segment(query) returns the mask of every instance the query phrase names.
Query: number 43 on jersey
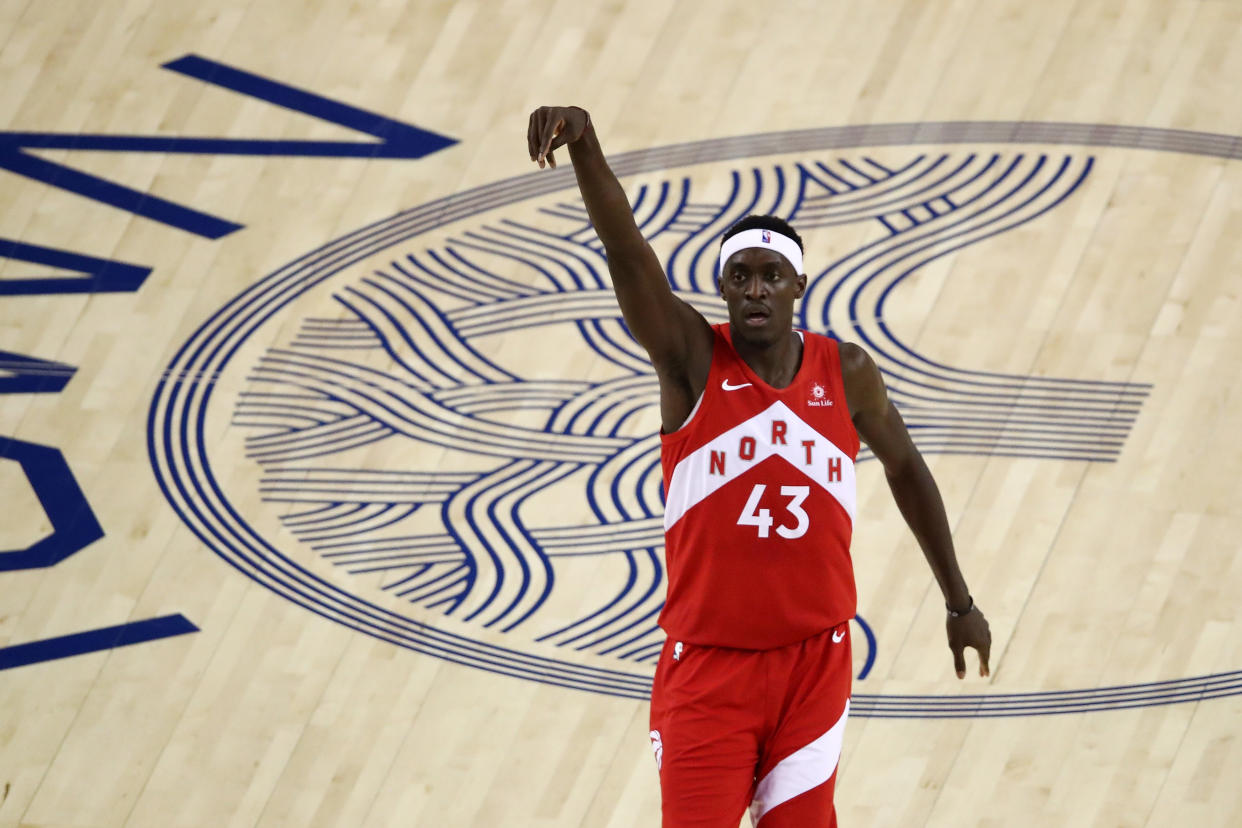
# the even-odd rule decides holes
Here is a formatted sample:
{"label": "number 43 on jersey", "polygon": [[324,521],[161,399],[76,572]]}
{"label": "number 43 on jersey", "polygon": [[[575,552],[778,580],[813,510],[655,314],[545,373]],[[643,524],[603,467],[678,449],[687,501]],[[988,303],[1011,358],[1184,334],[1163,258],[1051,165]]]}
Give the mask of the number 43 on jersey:
{"label": "number 43 on jersey", "polygon": [[[809,525],[809,517],[802,505],[810,493],[810,486],[780,486],[780,495],[788,499],[783,508],[783,518],[793,518],[792,526],[784,519],[776,528],[776,533],[786,539],[794,539],[802,536],[807,532]],[[740,516],[736,519],[739,526],[753,526],[757,528],[758,538],[769,538],[774,521],[769,508],[760,508],[766,488],[766,484],[756,484],[752,489]]]}

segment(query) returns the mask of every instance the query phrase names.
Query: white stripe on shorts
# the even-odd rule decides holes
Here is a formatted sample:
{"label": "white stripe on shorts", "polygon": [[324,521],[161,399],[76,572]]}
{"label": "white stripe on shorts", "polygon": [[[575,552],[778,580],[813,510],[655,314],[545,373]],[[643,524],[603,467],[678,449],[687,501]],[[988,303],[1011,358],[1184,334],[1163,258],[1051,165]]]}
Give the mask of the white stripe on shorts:
{"label": "white stripe on shorts", "polygon": [[842,748],[844,730],[849,710],[848,699],[845,708],[836,723],[824,734],[779,762],[758,784],[750,809],[752,824],[756,826],[766,813],[781,804],[824,783],[831,778],[837,767]]}

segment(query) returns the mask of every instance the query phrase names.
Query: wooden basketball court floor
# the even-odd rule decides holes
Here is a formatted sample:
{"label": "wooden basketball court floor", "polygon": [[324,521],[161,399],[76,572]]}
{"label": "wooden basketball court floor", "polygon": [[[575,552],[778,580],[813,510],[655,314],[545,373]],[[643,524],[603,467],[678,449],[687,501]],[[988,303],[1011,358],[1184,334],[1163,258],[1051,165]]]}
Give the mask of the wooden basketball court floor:
{"label": "wooden basketball court floor", "polygon": [[802,323],[871,347],[943,490],[965,574],[995,633],[991,678],[953,677],[938,593],[872,462],[861,462],[854,550],[862,621],[852,627],[858,678],[836,796],[843,826],[1242,825],[1242,369],[1242,5],[1232,0],[878,0],[874,2],[200,2],[3,0],[0,4],[0,511],[0,826],[625,826],[658,824],[659,800],[644,697],[660,635],[651,622],[662,593],[652,384],[620,327],[568,172],[535,172],[525,156],[526,113],[543,102],[586,106],[677,286],[711,315],[711,238],[749,208],[789,214],[807,239],[809,290]]}

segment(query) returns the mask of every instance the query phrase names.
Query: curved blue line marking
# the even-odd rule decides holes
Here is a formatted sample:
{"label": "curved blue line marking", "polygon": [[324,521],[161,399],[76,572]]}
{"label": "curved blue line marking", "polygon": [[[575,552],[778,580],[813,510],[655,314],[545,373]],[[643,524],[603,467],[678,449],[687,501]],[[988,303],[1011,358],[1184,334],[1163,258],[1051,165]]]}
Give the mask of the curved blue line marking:
{"label": "curved blue line marking", "polygon": [[[321,518],[312,522],[305,526],[300,523],[295,526],[290,526],[291,530],[295,532],[321,531],[328,528],[335,528],[340,521],[350,517],[365,508],[365,504],[355,504],[338,501],[334,501],[328,508],[340,507],[341,511],[326,518]],[[308,526],[315,526],[320,528],[311,530]]]}
{"label": "curved blue line marking", "polygon": [[342,505],[338,502],[330,502],[312,509],[299,512],[293,512],[281,518],[283,524],[289,527],[296,527],[308,523],[315,523],[314,516]]}
{"label": "curved blue line marking", "polygon": [[[900,242],[896,245],[885,245],[874,255],[856,264],[846,272],[845,278],[853,277],[866,266],[890,255],[900,249],[930,239],[927,244],[903,255],[902,260],[922,251],[936,248],[943,239],[955,236],[944,231],[965,225],[971,233],[979,227],[973,223],[1007,202],[1010,198],[1023,191],[1042,169],[1046,161],[1046,156],[1040,156],[1031,169],[1005,192],[1001,194],[993,201],[986,201],[975,211],[967,214],[927,237],[912,239]],[[867,277],[853,289],[847,305],[849,317],[854,331],[866,340],[866,335],[858,323],[860,317],[858,305],[862,289],[881,276],[886,266]],[[1011,172],[1016,172],[1016,166],[1025,159],[1020,154],[1005,174],[992,182],[978,195],[968,203],[980,202],[993,191],[999,189]],[[998,216],[987,219],[982,226],[999,221],[1025,205],[1021,204]],[[1040,195],[1059,179],[1057,175],[1028,199],[1027,203]],[[1068,157],[1063,161],[1063,166],[1069,163]]]}
{"label": "curved blue line marking", "polygon": [[[838,277],[829,287],[827,296],[823,303],[819,327],[830,331],[829,308],[835,305],[834,299],[855,271],[851,270]],[[890,238],[883,238],[862,246],[850,254],[851,259],[877,248],[881,251],[864,260],[861,264],[868,264],[883,255],[883,250],[888,249]],[[988,173],[1000,160],[1000,154],[993,154],[977,172],[959,186],[959,189],[965,189]],[[808,301],[812,290],[818,291],[832,272],[844,264],[844,259],[833,263],[821,272],[809,283],[813,286],[808,289]],[[810,328],[806,314],[810,303],[805,299],[798,313],[803,328]],[[1012,161],[1008,169],[1001,171],[997,181],[1004,180],[1022,160],[1020,155]],[[959,205],[959,209],[968,205],[985,196],[996,184],[995,182],[986,189],[968,201]],[[851,309],[850,318],[857,318]]]}
{"label": "curved blue line marking", "polygon": [[[1035,444],[1046,443],[1057,445],[1099,445],[1121,447],[1124,443],[1124,439],[1105,439],[1104,437],[1092,438],[1085,434],[1086,439],[1072,439],[1066,436],[1067,432],[1063,430],[1014,427],[1001,424],[993,426],[981,427],[975,426],[970,429],[974,435],[995,435],[998,439],[1002,436],[1013,435],[1023,441]],[[943,423],[916,423],[908,426],[910,431],[922,434],[934,434],[942,432],[951,437],[961,426],[959,422],[951,420]],[[1048,437],[1030,436],[1025,435],[1053,435]]]}
{"label": "curved blue line marking", "polygon": [[[563,642],[560,646],[565,646],[579,639],[599,632],[636,613],[649,602],[663,584],[663,568],[654,549],[636,550],[633,554],[634,558],[638,558],[640,553],[645,553],[653,565],[650,569],[651,575],[645,591],[633,598],[627,606],[613,614],[604,624],[600,624],[569,641]],[[658,614],[663,606],[662,600],[659,605],[626,624],[574,648],[579,651],[597,648],[632,629],[635,625]],[[624,642],[608,649],[598,651],[598,655],[605,655],[625,644]]]}
{"label": "curved blue line marking", "polygon": [[[580,626],[590,623],[605,613],[618,603],[630,592],[637,580],[638,574],[638,568],[633,553],[627,552],[624,556],[628,566],[627,577],[620,590],[611,600],[598,609],[588,615],[564,625],[535,639],[539,642],[550,641]],[[557,646],[566,646],[612,623],[610,618],[594,627],[579,633],[573,637],[563,641],[557,642]]]}
{"label": "curved blue line marking", "polygon": [[[673,226],[689,205],[689,197],[691,189],[689,177],[683,177],[680,182],[681,186],[680,196],[677,207],[672,211],[664,224],[654,230],[646,238],[652,240],[667,232],[674,232]],[[653,214],[652,219],[653,221],[657,214]]]}
{"label": "curved blue line marking", "polygon": [[851,193],[858,188],[851,182],[847,180],[829,166],[821,162],[816,165],[825,175],[834,180],[842,187],[844,192]]}
{"label": "curved blue line marking", "polygon": [[[338,454],[342,451],[357,448],[389,438],[394,434],[391,430],[384,428],[329,447],[318,451],[294,450],[282,453],[279,461],[310,459]],[[278,459],[266,458],[254,458],[260,463],[278,462]]]}
{"label": "curved blue line marking", "polygon": [[[631,205],[631,213],[637,214],[642,206],[651,188],[646,184],[640,185],[636,196]],[[661,191],[666,191],[669,183],[666,181],[662,183]]]}
{"label": "curved blue line marking", "polygon": [[[477,303],[480,285],[493,299],[529,295],[534,292],[530,286],[496,274],[480,266],[461,252],[458,245],[451,243],[444,248],[444,257],[433,250],[425,251],[440,267],[456,276],[460,280],[457,284],[464,293],[458,297],[472,303]],[[411,283],[420,284],[439,290],[443,274],[437,274],[417,260],[413,254],[407,254],[407,260],[417,265],[433,282],[410,277]],[[466,273],[448,261],[446,257],[450,257],[471,273]]]}
{"label": "curved blue line marking", "polygon": [[[737,198],[741,187],[741,174],[735,171],[730,173],[731,190],[724,203],[711,217],[699,224],[700,228],[711,224],[727,211]],[[668,259],[666,267],[670,280],[676,286],[677,262],[694,238],[697,229],[675,246]],[[701,247],[691,254],[691,265],[687,272],[690,277],[689,283],[684,287],[701,292],[705,292],[703,288],[696,280],[697,270],[695,266]],[[738,219],[750,211],[757,202],[758,194],[756,194],[749,204],[738,216]]]}
{"label": "curved blue line marking", "polygon": [[[891,334],[883,321],[884,306],[893,289],[919,268],[935,259],[977,243],[1036,219],[1058,206],[1077,191],[1093,169],[1094,159],[1089,157],[1077,178],[1056,199],[1033,214],[1023,217],[1022,221],[992,231],[982,236],[974,236],[973,231],[1004,219],[1027,206],[1053,187],[1070,164],[1071,159],[1067,156],[1055,178],[1039,191],[1026,200],[1003,214],[972,230],[971,240],[940,252],[935,256],[923,260],[902,272],[885,288],[876,304],[875,313],[877,321],[891,340],[903,350],[921,361],[929,362]],[[928,245],[918,250],[912,251],[891,263],[889,267],[932,246]],[[936,238],[939,242],[955,235],[949,235]],[[958,369],[948,369],[956,373]]]}
{"label": "curved blue line marking", "polygon": [[[472,572],[469,566],[461,566],[449,571],[444,577],[453,579],[441,584],[438,578],[419,586],[395,594],[426,608],[436,608],[449,604],[448,609],[442,610],[445,616],[450,615],[460,604],[469,592]],[[458,574],[465,570],[464,574]]]}
{"label": "curved blue line marking", "polygon": [[[300,415],[300,418],[313,420],[320,425],[326,425],[339,419],[320,408],[303,405],[293,405],[284,403],[243,401],[239,404],[239,408],[244,408],[248,414],[256,414],[266,413],[263,409],[271,409],[276,413],[284,414],[300,411],[311,412],[311,414]],[[247,443],[254,442],[255,437],[249,436],[245,439]]]}
{"label": "curved blue line marking", "polygon": [[[455,355],[432,327],[424,323],[420,326],[422,330],[441,351],[447,357],[469,374],[482,382],[489,382],[494,380],[478,372],[470,365]],[[458,337],[456,344],[496,374],[510,381],[518,381],[520,377],[503,369],[491,360],[485,357],[462,338]],[[439,310],[434,304],[408,286],[388,274],[381,274],[381,278],[388,280],[402,289],[410,292],[422,299],[427,308],[435,315],[448,330],[453,331],[455,327],[446,314]],[[372,279],[363,279],[364,283],[369,284],[387,295],[396,302],[415,319],[421,318],[412,306],[390,288],[385,287]],[[412,348],[417,349],[417,344],[406,334],[405,340]],[[406,333],[405,327],[400,326],[402,331]]]}
{"label": "curved blue line marking", "polygon": [[281,416],[277,414],[265,414],[257,412],[248,415],[235,412],[233,418],[229,421],[231,426],[250,428],[262,428],[267,430],[269,435],[282,433],[287,434],[304,428],[306,422],[318,426],[319,422],[303,415]]}
{"label": "curved blue line marking", "polygon": [[[437,290],[456,299],[471,303],[478,303],[480,295],[492,296],[494,292],[476,284],[473,291],[466,286],[467,281],[463,276],[460,280],[456,280],[445,273],[433,274],[430,269],[412,254],[407,254],[406,259],[410,266],[424,274],[429,279],[434,279]],[[425,280],[406,269],[400,261],[394,260],[388,264],[403,279],[413,284],[423,284]],[[443,270],[450,274],[457,273],[450,265],[442,264]],[[435,251],[427,251],[428,255],[440,261]]]}
{"label": "curved blue line marking", "polygon": [[[668,180],[661,182],[654,205],[650,208],[648,217],[639,223],[640,231],[646,232],[647,226],[659,215],[661,210],[668,201],[672,187]],[[645,185],[641,188],[639,199],[634,203],[632,211],[637,217],[643,204],[642,196],[646,194],[650,188]],[[681,210],[676,210],[674,215],[678,214]]]}
{"label": "curved blue line marking", "polygon": [[[814,207],[800,208],[792,215],[798,217],[799,222],[811,227],[820,227],[882,214],[883,208],[906,202],[923,194],[942,187],[974,162],[976,156],[972,153],[965,157],[957,167],[947,171],[939,178],[922,184],[920,189],[904,192],[902,191],[930,175],[950,158],[947,153],[934,160],[929,167],[911,179],[898,181],[891,188],[869,187],[859,193],[848,198],[831,198],[824,201],[825,209],[831,210],[831,222],[819,222],[810,214]],[[916,160],[891,175],[890,181],[897,179],[926,156],[919,156]],[[861,206],[853,212],[840,212],[840,206],[856,203]],[[900,194],[883,202],[876,198],[896,192]],[[806,175],[813,180],[817,180],[807,171]]]}
{"label": "curved blue line marking", "polygon": [[[558,646],[569,646],[597,634],[637,611],[653,597],[663,584],[663,567],[654,549],[643,549],[624,552],[628,567],[626,582],[622,590],[610,601],[589,615],[563,627],[557,635],[580,627],[584,628],[572,637],[556,642]],[[607,641],[619,633],[615,631],[598,637],[587,643],[574,647],[575,650],[584,651]],[[619,606],[627,597],[638,591],[639,575],[644,572],[650,572],[642,591],[630,599],[625,606]],[[640,567],[639,563],[644,555],[647,559],[648,567]],[[586,626],[605,616],[592,626]]]}
{"label": "curved blue line marking", "polygon": [[877,653],[877,640],[871,627],[864,619],[861,615],[856,614],[853,620],[859,627],[864,634],[868,649],[866,658],[863,666],[857,676],[857,680],[861,681],[867,678],[875,662]]}
{"label": "curved blue line marking", "polygon": [[[541,255],[555,261],[572,274],[579,289],[586,289],[581,281],[565,263],[566,257],[575,261],[586,270],[594,283],[591,287],[602,290],[607,284],[592,261],[579,251],[590,248],[574,243],[553,244],[549,239],[557,239],[563,242],[563,237],[510,219],[501,219],[498,225],[485,225],[488,231],[512,240],[509,244],[524,250],[523,244],[538,248],[535,255]],[[524,232],[516,232],[512,228],[518,228]]]}
{"label": "curved blue line marking", "polygon": [[864,155],[863,160],[877,170],[886,175],[891,175],[895,174],[895,171],[889,169],[873,159]]}
{"label": "curved blue line marking", "polygon": [[434,563],[427,563],[418,565],[415,572],[401,579],[396,582],[385,585],[381,588],[398,594],[395,588],[411,581],[420,578],[426,573],[438,566]]}
{"label": "curved blue line marking", "polygon": [[400,597],[406,598],[413,603],[420,603],[452,587],[466,582],[466,576],[459,577],[445,585],[440,582],[457,576],[464,571],[468,572],[470,567],[466,564],[460,564],[435,577],[421,582],[412,587],[397,591],[396,586],[402,586],[416,577],[421,577],[422,573],[401,580],[386,587]]}
{"label": "curved blue line marking", "polygon": [[[660,628],[655,623],[649,623],[646,627],[628,638],[606,649],[600,651],[599,655],[609,655],[626,646],[633,644],[659,632]],[[625,628],[624,633],[632,630],[644,621],[648,622],[657,617],[663,607],[663,603],[649,611]],[[624,657],[624,654],[617,657]]]}
{"label": "curved blue line marking", "polygon": [[[394,409],[391,405],[360,389],[356,385],[352,389],[353,393],[391,415],[395,421],[417,427],[419,425],[411,421]],[[426,439],[436,445],[444,445],[451,447],[442,431],[424,427],[422,430],[428,432]],[[505,442],[503,438],[495,435],[487,435],[489,442],[480,445],[486,445],[489,452],[495,453],[499,451],[499,447]],[[348,371],[340,371],[322,366],[318,366],[320,371],[327,374],[332,374],[347,379],[353,379]],[[302,379],[313,380],[317,378],[301,372],[281,369],[282,375]],[[437,419],[430,414],[422,412],[427,418],[445,429],[452,430],[456,424]],[[540,432],[530,431],[528,437],[532,440],[537,436],[543,436]],[[344,384],[337,380],[324,380],[319,381],[336,385]],[[270,361],[288,362],[295,365],[292,361],[266,357]],[[377,421],[379,425],[391,431],[391,427]],[[547,445],[550,441],[542,440],[540,445]],[[392,397],[391,392],[384,391],[385,396]],[[589,458],[578,458],[583,462],[589,462]],[[339,399],[332,395],[331,399]],[[361,366],[352,366],[356,369]],[[412,386],[411,390],[417,392]],[[346,400],[341,402],[348,404]]]}
{"label": "curved blue line marking", "polygon": [[857,174],[866,180],[867,184],[858,186],[856,189],[860,189],[876,183],[880,180],[861,170],[846,159],[839,159],[838,162],[847,169]]}
{"label": "curved blue line marking", "polygon": [[[493,254],[512,258],[529,264],[546,277],[559,291],[564,292],[571,288],[575,290],[584,290],[588,287],[571,266],[557,256],[551,255],[544,249],[531,250],[512,241],[513,234],[487,226],[484,227],[491,235],[487,235],[474,231],[466,231],[463,235],[467,238],[474,240],[477,247]],[[556,271],[563,271],[568,280],[564,281],[554,275]],[[527,257],[548,261],[550,266],[546,267]],[[522,241],[530,241],[523,237]],[[488,249],[485,245],[493,246]]]}
{"label": "curved blue line marking", "polygon": [[290,456],[302,457],[313,456],[305,453],[310,450],[318,448],[325,449],[317,454],[335,454],[348,448],[368,442],[370,437],[377,439],[391,435],[392,431],[383,424],[372,421],[363,421],[354,424],[349,428],[333,435],[316,439],[297,439],[285,441],[286,445],[275,445],[268,447],[250,447],[246,453],[247,458],[256,460],[259,464],[277,462],[279,458]]}
{"label": "curved blue line marking", "polygon": [[[373,332],[386,354],[415,378],[431,387],[437,387],[437,383],[424,373],[419,371],[402,359],[387,337],[363,310],[355,302],[365,302],[402,332],[404,341],[412,347],[416,347],[403,326],[385,309],[370,297],[350,285],[344,289],[355,299],[353,303],[339,294],[332,297],[338,302],[366,323]],[[369,280],[363,280],[365,284]]]}
{"label": "curved blue line marking", "polygon": [[[517,498],[508,511],[509,520],[533,551],[544,573],[545,581],[544,588],[525,613],[501,629],[502,632],[510,632],[530,617],[544,602],[550,594],[555,580],[555,575],[548,557],[541,552],[538,544],[523,524],[518,513],[523,498]],[[522,569],[522,585],[517,594],[501,612],[484,624],[486,628],[495,625],[511,612],[526,595],[531,578],[529,564],[519,555],[519,564]],[[578,464],[565,464],[560,470],[541,470],[532,478],[541,482],[540,488],[551,486],[575,472]],[[504,496],[496,498],[489,509],[489,513],[498,529],[502,528],[496,512],[501,502],[511,492],[506,492]],[[529,488],[530,482],[522,482],[518,489]]]}
{"label": "curved blue line marking", "polygon": [[[398,508],[396,504],[385,504],[385,509],[378,514],[339,524],[334,524],[326,534],[321,530],[312,532],[302,531],[302,539],[317,551],[325,547],[323,542],[357,534],[361,531],[373,532],[394,524],[407,517],[423,505],[418,503],[406,504],[404,509]],[[365,530],[357,529],[358,525],[369,520],[375,520],[392,512],[396,512],[396,516],[388,517],[378,524],[367,526]],[[337,531],[342,529],[346,531]]]}
{"label": "curved blue line marking", "polygon": [[306,457],[309,450],[319,448],[326,449],[317,454],[334,454],[358,444],[365,444],[369,438],[380,439],[394,432],[384,424],[373,420],[360,420],[343,429],[335,430],[333,434],[308,436],[299,432],[294,432],[289,440],[282,437],[280,444],[247,447],[245,456],[262,464],[281,462],[281,458],[292,455],[296,458]]}
{"label": "curved blue line marking", "polygon": [[[495,575],[495,581],[490,592],[480,605],[462,619],[467,622],[471,621],[486,610],[496,598],[503,586],[505,579],[505,568],[497,553],[488,545],[484,545],[483,550],[492,562]],[[467,499],[463,512],[466,521],[476,537],[482,538],[486,535],[474,517],[478,502],[487,490],[481,487]],[[506,471],[529,464],[527,460],[518,460],[501,467]],[[470,545],[458,539],[471,562],[474,558]],[[497,471],[488,476],[495,478]],[[446,520],[446,529],[449,526]],[[476,572],[478,567],[474,565]],[[508,476],[513,476],[511,472]]]}
{"label": "curved blue line marking", "polygon": [[[973,430],[984,431],[991,429],[1006,429],[1012,426],[1053,426],[1046,420],[1035,420],[1000,416],[988,417],[984,416],[970,417],[959,414],[947,415],[934,413],[935,410],[916,405],[900,406],[903,413],[911,412],[919,418],[919,423],[907,426],[911,428],[934,428],[942,425],[951,426],[964,423],[981,424],[985,425],[972,426]],[[1086,434],[1105,431],[1111,429],[1120,431],[1121,435],[1128,433],[1133,417],[1124,422],[1104,422],[1076,425],[1072,423],[1062,424],[1054,433],[1077,434]],[[1093,431],[1074,431],[1065,429],[1090,429]]]}
{"label": "curved blue line marking", "polygon": [[1055,699],[1042,697],[1049,694],[996,694],[985,696],[883,696],[855,695],[850,707],[853,714],[856,699],[861,715],[879,718],[942,718],[1031,716],[1118,710],[1199,701],[1242,694],[1242,673],[1235,672],[1178,680],[1158,686],[1134,685],[1107,689],[1120,692],[1075,691]]}
{"label": "curved blue line marking", "polygon": [[457,553],[461,551],[454,539],[447,535],[439,536],[438,535],[397,537],[376,541],[364,540],[342,541],[318,545],[315,551],[321,551],[322,558],[331,559],[348,557],[350,562],[356,561],[361,555],[374,555],[389,552],[397,552],[411,555],[442,554],[448,552]]}
{"label": "curved blue line marking", "polygon": [[[1075,419],[1082,421],[1097,421],[1102,423],[1119,422],[1130,423],[1136,418],[1129,411],[1115,412],[1106,407],[1090,407],[1076,406],[1069,409]],[[941,398],[916,394],[901,386],[889,386],[889,396],[938,404],[936,408],[945,409],[945,401]],[[1067,410],[1066,406],[1048,405],[1023,405],[1024,409],[1053,412],[1042,415],[1052,419],[1067,419],[1058,413]],[[1006,404],[984,400],[953,399],[952,406],[992,407],[1000,408]],[[908,386],[938,390],[936,387],[923,382],[902,378],[901,382]],[[1107,416],[1087,416],[1089,415],[1109,415]],[[1076,412],[1087,412],[1080,415]],[[886,375],[890,372],[884,371]]]}
{"label": "curved blue line marking", "polygon": [[[649,366],[629,348],[624,347],[613,338],[604,330],[602,320],[595,319],[588,322],[577,323],[588,344],[601,356],[628,372],[636,374]],[[593,335],[588,331],[595,331]]]}
{"label": "curved blue line marking", "polygon": [[406,505],[405,509],[395,508],[397,504],[390,504],[383,514],[395,513],[395,515],[386,518],[379,524],[366,526],[363,530],[345,523],[346,531],[339,531],[320,532],[303,530],[300,534],[300,539],[309,544],[313,550],[318,551],[323,548],[323,542],[360,534],[364,532],[375,532],[397,523],[411,515],[424,504],[412,503]]}
{"label": "curved blue line marking", "polygon": [[[335,443],[364,430],[384,425],[373,420],[353,417],[341,419],[333,423],[286,431],[278,435],[264,435],[267,439],[261,444],[256,445],[257,441],[247,441],[246,451],[247,455],[253,457],[286,451],[288,446],[320,446]],[[315,432],[311,436],[306,432]]]}
{"label": "curved blue line marking", "polygon": [[370,333],[301,331],[296,336],[296,341],[304,346],[315,347],[350,347],[347,343],[364,341],[371,344],[375,338]]}
{"label": "curved blue line marking", "polygon": [[[342,445],[357,437],[372,433],[376,428],[388,430],[385,425],[372,419],[359,419],[351,423],[347,422],[331,429],[301,429],[259,446],[247,446],[246,456],[253,458],[261,458],[296,451],[300,448],[311,448]],[[304,433],[312,430],[319,432],[312,436]]]}

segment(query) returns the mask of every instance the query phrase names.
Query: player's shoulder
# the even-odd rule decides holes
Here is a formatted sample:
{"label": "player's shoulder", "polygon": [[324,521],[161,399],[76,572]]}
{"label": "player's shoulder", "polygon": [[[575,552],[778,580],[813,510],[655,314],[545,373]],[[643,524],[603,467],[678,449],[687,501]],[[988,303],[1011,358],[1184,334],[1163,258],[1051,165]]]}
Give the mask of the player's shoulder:
{"label": "player's shoulder", "polygon": [[837,347],[843,369],[848,365],[851,367],[862,367],[872,361],[870,355],[860,346],[853,342],[837,340]]}
{"label": "player's shoulder", "polygon": [[856,343],[845,341],[838,341],[837,346],[842,375],[848,381],[855,378],[862,379],[871,375],[877,370],[874,361],[865,349]]}
{"label": "player's shoulder", "polygon": [[873,363],[869,354],[860,346],[852,342],[840,340],[833,337],[806,331],[806,335],[830,347],[836,348],[843,371],[865,369]]}

